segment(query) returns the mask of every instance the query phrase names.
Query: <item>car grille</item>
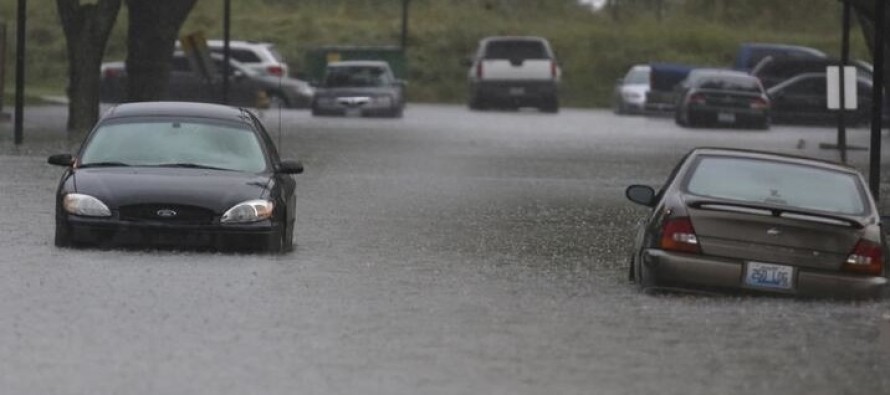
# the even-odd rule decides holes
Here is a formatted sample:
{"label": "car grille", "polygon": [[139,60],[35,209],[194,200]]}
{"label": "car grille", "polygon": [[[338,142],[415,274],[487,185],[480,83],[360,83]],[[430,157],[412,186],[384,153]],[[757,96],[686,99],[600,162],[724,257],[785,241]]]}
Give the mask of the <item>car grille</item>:
{"label": "car grille", "polygon": [[145,221],[195,225],[201,225],[213,223],[214,215],[214,211],[207,209],[193,206],[172,204],[141,204],[120,207],[120,216],[121,220],[135,221]]}

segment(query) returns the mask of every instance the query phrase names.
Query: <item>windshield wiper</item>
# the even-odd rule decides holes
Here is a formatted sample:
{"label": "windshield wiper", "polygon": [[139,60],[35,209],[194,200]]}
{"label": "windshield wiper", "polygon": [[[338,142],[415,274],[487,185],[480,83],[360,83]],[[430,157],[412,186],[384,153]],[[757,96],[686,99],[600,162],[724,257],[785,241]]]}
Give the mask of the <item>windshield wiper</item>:
{"label": "windshield wiper", "polygon": [[127,167],[132,166],[126,163],[120,162],[108,161],[103,162],[95,162],[77,165],[78,168],[101,167]]}
{"label": "windshield wiper", "polygon": [[165,167],[182,168],[203,169],[216,170],[231,171],[235,170],[229,169],[199,164],[193,163],[183,162],[181,163],[169,163],[156,165],[153,167]]}

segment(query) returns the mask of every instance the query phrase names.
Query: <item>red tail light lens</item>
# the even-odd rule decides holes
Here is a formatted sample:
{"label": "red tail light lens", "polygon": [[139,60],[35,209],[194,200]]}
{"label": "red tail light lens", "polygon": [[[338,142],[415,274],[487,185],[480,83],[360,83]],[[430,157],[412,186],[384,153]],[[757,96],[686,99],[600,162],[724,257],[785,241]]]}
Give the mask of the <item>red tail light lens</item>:
{"label": "red tail light lens", "polygon": [[689,103],[692,104],[705,104],[706,100],[704,95],[700,93],[695,93],[689,97]]}
{"label": "red tail light lens", "polygon": [[751,101],[750,106],[751,109],[765,109],[769,108],[769,103],[766,99],[762,98],[756,98]]}
{"label": "red tail light lens", "polygon": [[111,79],[116,77],[121,73],[121,69],[110,68],[108,68],[104,70],[104,78],[109,79]]}
{"label": "red tail light lens", "polygon": [[843,270],[856,273],[874,275],[880,275],[883,268],[883,251],[882,246],[878,243],[866,240],[860,240],[856,245],[853,251],[848,257],[843,266]]}
{"label": "red tail light lens", "polygon": [[476,64],[476,71],[475,69],[476,75],[476,77],[479,79],[483,78],[483,64],[481,60]]}
{"label": "red tail light lens", "polygon": [[558,66],[556,62],[555,61],[551,61],[551,77],[555,79],[557,78],[558,74]]}
{"label": "red tail light lens", "polygon": [[660,248],[664,250],[693,253],[699,253],[701,252],[697,237],[694,230],[692,223],[688,217],[681,217],[669,219],[664,223],[660,243]]}
{"label": "red tail light lens", "polygon": [[278,76],[280,76],[279,77],[284,75],[284,69],[282,66],[276,65],[271,65],[267,67],[267,73],[271,75]]}

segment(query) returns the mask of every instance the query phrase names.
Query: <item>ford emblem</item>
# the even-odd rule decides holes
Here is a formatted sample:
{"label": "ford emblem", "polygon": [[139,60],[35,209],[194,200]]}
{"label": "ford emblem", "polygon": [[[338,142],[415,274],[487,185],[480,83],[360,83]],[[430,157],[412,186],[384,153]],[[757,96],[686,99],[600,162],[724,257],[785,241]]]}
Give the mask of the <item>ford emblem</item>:
{"label": "ford emblem", "polygon": [[177,216],[177,212],[171,209],[161,209],[156,212],[156,216],[163,218],[171,218]]}

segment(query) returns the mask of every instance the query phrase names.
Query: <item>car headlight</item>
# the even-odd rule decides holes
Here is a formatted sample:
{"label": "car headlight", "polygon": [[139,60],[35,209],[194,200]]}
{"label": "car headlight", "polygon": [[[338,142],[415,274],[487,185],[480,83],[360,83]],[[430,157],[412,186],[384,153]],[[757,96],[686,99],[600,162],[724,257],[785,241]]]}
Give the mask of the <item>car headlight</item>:
{"label": "car headlight", "polygon": [[107,206],[100,200],[92,196],[75,193],[69,193],[64,196],[63,201],[63,206],[66,212],[75,215],[97,217],[111,217],[111,212]]}
{"label": "car headlight", "polygon": [[392,102],[392,98],[389,96],[375,96],[377,97],[373,97],[372,101],[374,105],[381,106],[391,106]]}
{"label": "car headlight", "polygon": [[237,204],[225,212],[221,219],[221,223],[244,223],[260,221],[271,218],[273,212],[274,204],[272,201],[262,200],[251,200]]}

